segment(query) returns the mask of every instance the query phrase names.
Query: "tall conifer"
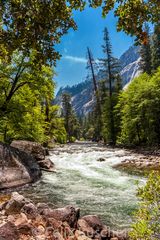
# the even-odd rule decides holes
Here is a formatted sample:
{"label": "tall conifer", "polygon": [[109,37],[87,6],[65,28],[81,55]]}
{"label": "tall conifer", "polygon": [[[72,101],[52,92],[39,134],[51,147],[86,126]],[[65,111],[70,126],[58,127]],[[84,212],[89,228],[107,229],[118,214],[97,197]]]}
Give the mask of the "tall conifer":
{"label": "tall conifer", "polygon": [[140,50],[140,54],[141,58],[140,65],[141,70],[143,73],[147,72],[145,73],[151,74],[152,69],[151,56],[151,44],[150,40],[149,27],[147,24],[145,27],[145,31],[147,35],[147,39],[145,43],[141,45]]}
{"label": "tall conifer", "polygon": [[104,109],[104,115],[103,119],[104,123],[104,132],[106,135],[106,141],[110,143],[115,144],[116,140],[116,136],[114,118],[114,107],[115,103],[113,93],[114,95],[115,86],[116,84],[120,79],[119,73],[120,69],[119,63],[117,59],[113,57],[112,51],[112,47],[109,36],[108,30],[106,27],[104,30],[104,43],[102,46],[104,55],[104,59],[100,59],[101,63],[102,71],[103,75],[106,80],[106,85],[108,94],[107,95],[105,104]]}
{"label": "tall conifer", "polygon": [[152,40],[153,38],[152,45],[152,69],[155,71],[160,65],[160,23],[156,25],[155,25],[153,37]]}

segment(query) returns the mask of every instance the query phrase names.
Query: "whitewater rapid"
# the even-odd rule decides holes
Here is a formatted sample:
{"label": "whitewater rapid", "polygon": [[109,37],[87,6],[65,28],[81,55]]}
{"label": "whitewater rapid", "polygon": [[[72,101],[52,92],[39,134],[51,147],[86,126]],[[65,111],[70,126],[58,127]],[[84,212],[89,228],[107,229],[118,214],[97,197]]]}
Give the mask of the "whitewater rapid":
{"label": "whitewater rapid", "polygon": [[[78,143],[56,147],[55,149],[50,152],[50,158],[55,164],[58,173],[48,173],[44,172],[43,177],[41,181],[21,190],[21,193],[37,202],[46,202],[55,207],[62,207],[66,205],[73,205],[81,209],[81,215],[87,214],[95,214],[99,216],[105,224],[106,224],[117,229],[121,229],[128,228],[131,222],[131,216],[137,205],[136,191],[137,187],[136,183],[138,179],[140,185],[144,183],[145,179],[139,176],[131,175],[127,173],[119,171],[111,167],[125,159],[132,159],[133,157],[128,151],[121,149],[107,148],[91,143],[85,143]],[[104,158],[106,160],[102,162],[96,161],[100,158]]]}

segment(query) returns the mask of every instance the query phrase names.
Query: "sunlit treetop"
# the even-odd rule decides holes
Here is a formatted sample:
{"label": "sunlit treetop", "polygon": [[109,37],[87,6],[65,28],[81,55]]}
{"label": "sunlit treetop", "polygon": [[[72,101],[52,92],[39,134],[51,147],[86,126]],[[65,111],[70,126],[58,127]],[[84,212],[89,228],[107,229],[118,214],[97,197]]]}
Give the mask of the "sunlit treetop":
{"label": "sunlit treetop", "polygon": [[4,56],[10,56],[15,49],[18,49],[26,52],[32,49],[37,50],[37,60],[38,62],[54,64],[59,57],[59,55],[55,49],[55,45],[60,42],[61,36],[67,33],[70,28],[76,29],[76,24],[73,18],[73,10],[83,10],[88,3],[92,8],[101,7],[104,18],[110,10],[114,9],[115,16],[117,16],[117,29],[125,31],[128,34],[135,35],[144,42],[146,35],[142,30],[145,21],[155,23],[160,20],[160,0],[91,0],[87,1],[83,0],[0,0],[0,56],[4,58]]}

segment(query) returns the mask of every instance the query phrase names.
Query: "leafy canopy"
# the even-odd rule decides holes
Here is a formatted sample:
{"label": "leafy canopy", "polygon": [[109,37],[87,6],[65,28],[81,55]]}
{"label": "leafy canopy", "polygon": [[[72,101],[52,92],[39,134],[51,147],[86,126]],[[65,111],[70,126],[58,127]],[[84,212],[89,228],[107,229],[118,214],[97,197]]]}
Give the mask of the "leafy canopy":
{"label": "leafy canopy", "polygon": [[0,66],[0,92],[1,96],[0,101],[0,140],[6,142],[10,142],[14,139],[23,139],[46,143],[54,138],[55,141],[66,142],[66,132],[64,126],[63,119],[60,118],[58,114],[59,109],[58,106],[53,106],[52,103],[54,96],[55,85],[53,79],[54,71],[48,66],[42,65],[41,68],[37,68],[34,63],[35,56],[35,52],[31,51],[29,56],[27,57],[20,52],[20,54],[16,50],[12,56],[10,64],[6,63],[5,61],[1,61]]}
{"label": "leafy canopy", "polygon": [[135,222],[132,226],[132,230],[130,233],[130,239],[135,240],[139,239],[142,240],[148,240],[152,239],[155,240],[159,239],[160,227],[160,193],[159,195],[160,189],[160,175],[156,172],[154,172],[150,174],[150,175],[145,186],[138,189],[138,196],[140,199],[139,209],[135,215]]}
{"label": "leafy canopy", "polygon": [[145,74],[147,73],[141,75],[133,80],[128,87],[128,88],[123,91],[119,98],[119,101],[116,107],[115,111],[120,112],[121,122],[121,131],[118,142],[128,144],[147,144],[152,145],[160,142],[160,127],[159,116],[160,108],[159,110],[160,102],[160,67],[156,73],[152,76]]}
{"label": "leafy canopy", "polygon": [[142,31],[144,22],[148,21],[154,23],[159,21],[160,17],[160,0],[91,0],[87,1],[83,0],[47,0],[43,1],[39,0],[0,0],[0,56],[3,57],[7,55],[11,56],[14,50],[17,49],[25,52],[31,49],[35,49],[37,52],[37,60],[41,63],[54,63],[59,58],[59,54],[55,49],[55,45],[60,42],[60,37],[66,33],[70,27],[71,28],[76,29],[76,24],[73,18],[73,10],[83,10],[87,4],[94,8],[101,6],[103,10],[103,16],[105,17],[110,10],[114,10],[115,15],[118,17],[117,29],[125,31],[127,34],[136,35],[144,41],[146,37],[146,33]]}

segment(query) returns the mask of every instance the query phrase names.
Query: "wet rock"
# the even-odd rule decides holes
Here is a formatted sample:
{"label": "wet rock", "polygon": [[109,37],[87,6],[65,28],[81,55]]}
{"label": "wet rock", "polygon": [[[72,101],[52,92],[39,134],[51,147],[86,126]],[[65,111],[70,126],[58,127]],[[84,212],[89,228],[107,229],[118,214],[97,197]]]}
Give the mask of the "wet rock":
{"label": "wet rock", "polygon": [[35,205],[31,203],[27,203],[29,204],[25,204],[23,207],[22,212],[26,214],[28,218],[34,218],[38,215],[38,211]]}
{"label": "wet rock", "polygon": [[100,234],[102,240],[107,238],[109,234],[109,230],[106,228],[105,229],[101,229],[103,230],[100,232]]}
{"label": "wet rock", "polygon": [[2,212],[5,208],[7,204],[7,200],[6,202],[0,204],[0,211]]}
{"label": "wet rock", "polygon": [[62,225],[62,221],[59,221],[53,218],[48,218],[46,225],[48,227],[53,227],[55,230],[60,229],[61,229]]}
{"label": "wet rock", "polygon": [[37,203],[36,208],[37,206],[38,213],[40,214],[44,211],[42,210],[49,209],[49,206],[45,203]]}
{"label": "wet rock", "polygon": [[92,227],[95,231],[99,232],[103,229],[104,225],[103,224],[99,218],[98,216],[94,215],[88,215],[81,218],[86,221],[90,227]]}
{"label": "wet rock", "polygon": [[49,156],[50,155],[49,150],[48,148],[45,148],[45,156]]}
{"label": "wet rock", "polygon": [[84,233],[85,233],[86,236],[91,236],[89,237],[93,238],[95,234],[95,230],[88,224],[86,220],[82,219],[79,219],[77,224],[77,228]]}
{"label": "wet rock", "polygon": [[38,162],[40,167],[43,169],[49,169],[47,170],[51,169],[55,169],[55,165],[54,164],[49,158],[45,158],[44,160]]}
{"label": "wet rock", "polygon": [[107,160],[103,158],[99,158],[100,159],[96,159],[98,160],[96,161],[103,162]]}
{"label": "wet rock", "polygon": [[20,212],[22,208],[25,204],[27,200],[21,195],[16,192],[13,192],[11,196],[11,198],[8,202],[5,207],[5,213],[8,215],[19,213],[20,213]]}
{"label": "wet rock", "polygon": [[54,232],[53,235],[53,239],[58,240],[64,240],[63,236],[57,231],[58,232]]}
{"label": "wet rock", "polygon": [[83,233],[82,231],[76,230],[75,235],[76,239],[79,240],[89,240],[92,238],[90,238]]}
{"label": "wet rock", "polygon": [[71,206],[68,206],[64,208],[52,209],[54,210],[50,209],[46,209],[41,213],[43,214],[49,218],[53,218],[59,221],[66,222],[71,226],[69,227],[73,227],[73,229],[76,225],[79,217],[79,209],[75,209],[75,208]]}
{"label": "wet rock", "polygon": [[45,228],[41,225],[40,224],[37,228],[37,231],[38,235],[43,235],[45,232]]}
{"label": "wet rock", "polygon": [[47,223],[48,219],[46,217],[39,215],[38,215],[34,218],[30,219],[30,221],[31,221],[33,226],[36,227],[38,227],[40,225],[44,227],[44,229],[47,225]]}
{"label": "wet rock", "polygon": [[8,221],[14,223],[15,223],[16,219],[14,215],[8,215],[7,220]]}
{"label": "wet rock", "polygon": [[21,234],[28,235],[32,236],[34,234],[34,230],[31,224],[27,223],[22,224],[18,225],[18,227],[17,228],[19,233]]}
{"label": "wet rock", "polygon": [[[134,159],[126,159],[115,165],[113,165],[113,167],[120,170],[124,170],[132,172],[137,172],[142,173],[147,171],[156,170],[160,170],[160,157],[158,156],[150,155],[153,154],[151,151],[147,153],[147,155],[138,154],[132,153],[132,154],[134,157]],[[145,151],[144,154],[146,154]],[[133,155],[134,154],[136,155]]]}
{"label": "wet rock", "polygon": [[0,239],[3,240],[19,240],[19,233],[16,227],[13,223],[9,222],[6,223],[2,226],[0,228]]}
{"label": "wet rock", "polygon": [[[19,141],[14,141],[11,143],[11,147],[12,146],[25,152],[31,155],[32,155],[33,159],[34,157],[35,159],[42,170],[54,170],[54,164],[50,159],[45,157],[46,155],[46,149],[40,144],[36,142],[29,141],[25,141],[17,140]],[[47,152],[47,156],[49,153],[50,152]]]}
{"label": "wet rock", "polygon": [[27,216],[23,213],[20,214],[20,215],[16,220],[14,224],[17,226],[24,224],[28,222]]}
{"label": "wet rock", "polygon": [[69,240],[76,240],[76,238],[73,234],[73,236],[69,236],[68,239]]}
{"label": "wet rock", "polygon": [[[3,235],[7,233],[7,238],[1,238],[8,240],[17,239],[30,240],[34,239],[41,240],[48,240],[46,239],[55,240],[65,240],[63,239],[72,240],[88,240],[92,239],[99,240],[127,240],[126,232],[122,232],[110,231],[109,227],[103,225],[100,219],[95,215],[88,215],[83,217],[79,220],[79,209],[75,209],[73,206],[68,206],[64,208],[52,209],[48,208],[48,205],[39,203],[35,205],[21,195],[17,193],[13,193],[10,200],[6,202],[12,206],[12,201],[15,200],[19,203],[19,202],[24,204],[20,204],[17,211],[20,211],[20,213],[13,213],[12,215],[4,216],[0,215],[1,224],[0,227],[0,238],[1,236],[1,231]],[[7,228],[5,222],[8,222]],[[9,238],[10,236],[14,236],[13,238]]]}
{"label": "wet rock", "polygon": [[30,141],[18,140],[15,141],[15,139],[11,144],[12,147],[16,148],[25,152],[32,155],[37,161],[40,161],[45,159],[45,156],[46,152],[45,148],[43,148],[41,144],[34,142]]}

